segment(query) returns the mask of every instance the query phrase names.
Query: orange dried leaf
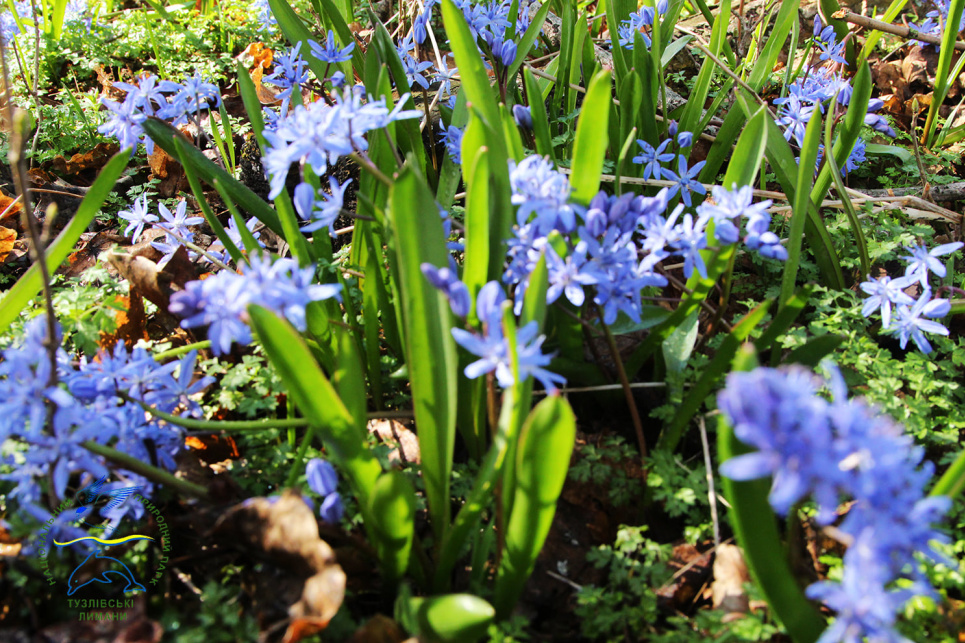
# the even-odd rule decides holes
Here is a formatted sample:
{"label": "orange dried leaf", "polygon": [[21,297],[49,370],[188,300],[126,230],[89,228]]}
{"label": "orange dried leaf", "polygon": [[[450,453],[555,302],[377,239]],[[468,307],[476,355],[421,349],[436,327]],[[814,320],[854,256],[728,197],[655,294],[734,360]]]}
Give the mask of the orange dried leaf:
{"label": "orange dried leaf", "polygon": [[0,262],[4,261],[9,253],[13,250],[17,235],[15,231],[4,227],[0,227]]}

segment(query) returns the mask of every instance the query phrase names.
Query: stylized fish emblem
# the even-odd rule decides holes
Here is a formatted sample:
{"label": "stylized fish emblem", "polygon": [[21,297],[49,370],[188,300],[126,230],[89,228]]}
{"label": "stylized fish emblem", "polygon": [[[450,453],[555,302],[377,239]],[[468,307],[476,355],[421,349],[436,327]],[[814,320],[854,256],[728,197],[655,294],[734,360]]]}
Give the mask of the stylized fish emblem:
{"label": "stylized fish emblem", "polygon": [[124,487],[107,491],[102,491],[101,489],[107,479],[107,475],[79,490],[75,496],[75,500],[79,506],[76,510],[76,517],[80,517],[93,507],[100,498],[105,497],[110,499],[104,508],[109,509],[119,507],[135,492],[142,487],[136,486]]}

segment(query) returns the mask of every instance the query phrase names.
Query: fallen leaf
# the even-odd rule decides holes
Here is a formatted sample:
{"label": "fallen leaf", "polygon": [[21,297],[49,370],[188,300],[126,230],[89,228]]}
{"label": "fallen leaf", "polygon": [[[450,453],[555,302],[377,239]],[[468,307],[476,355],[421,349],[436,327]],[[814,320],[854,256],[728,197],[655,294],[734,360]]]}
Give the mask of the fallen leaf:
{"label": "fallen leaf", "polygon": [[738,546],[731,544],[723,544],[718,547],[713,567],[714,580],[712,586],[714,608],[723,610],[729,614],[746,614],[749,610],[749,599],[744,590],[744,584],[750,581],[748,569],[741,550]]}
{"label": "fallen leaf", "polygon": [[108,253],[107,261],[145,297],[164,311],[168,311],[171,295],[175,292],[183,289],[186,283],[197,278],[196,272],[188,257],[185,248],[180,246],[166,265],[161,270],[154,261],[142,256],[113,252]]}
{"label": "fallen leaf", "polygon": [[50,162],[50,169],[62,175],[75,175],[87,171],[97,172],[118,152],[119,146],[115,143],[100,142],[91,151],[84,153],[76,153],[68,160],[62,155],[55,156]]}
{"label": "fallen leaf", "polygon": [[251,74],[252,80],[255,86],[257,95],[260,103],[264,105],[272,105],[281,104],[281,100],[277,98],[276,93],[262,83],[263,71],[262,67],[256,67]]}
{"label": "fallen leaf", "polygon": [[406,636],[399,624],[391,618],[382,614],[376,614],[355,632],[353,636],[350,640],[350,643],[401,643],[406,640]]}
{"label": "fallen leaf", "polygon": [[146,327],[147,319],[142,294],[132,285],[129,296],[119,295],[114,298],[118,308],[115,315],[116,329],[111,333],[101,332],[98,342],[99,347],[109,351],[113,349],[118,340],[131,345],[142,339],[149,339]]}
{"label": "fallen leaf", "polygon": [[229,539],[232,545],[268,559],[303,581],[299,599],[288,607],[288,614],[291,620],[284,639],[285,643],[294,643],[325,628],[341,606],[344,599],[346,575],[337,562],[333,549],[319,537],[318,526],[315,515],[297,491],[287,490],[278,498],[250,498],[231,508],[218,520],[210,535]]}
{"label": "fallen leaf", "polygon": [[199,456],[205,463],[216,463],[231,459],[238,459],[240,455],[236,441],[229,435],[223,436],[213,435],[194,435],[186,437],[185,445],[199,452]]}
{"label": "fallen leaf", "polygon": [[183,170],[179,162],[172,157],[159,146],[155,146],[153,152],[148,158],[152,177],[160,179],[158,191],[161,196],[166,198],[174,196],[178,191],[179,185],[184,177]]}
{"label": "fallen leaf", "polygon": [[17,235],[15,231],[11,229],[3,227],[0,227],[0,262],[3,262],[14,248],[14,243],[17,239]]}

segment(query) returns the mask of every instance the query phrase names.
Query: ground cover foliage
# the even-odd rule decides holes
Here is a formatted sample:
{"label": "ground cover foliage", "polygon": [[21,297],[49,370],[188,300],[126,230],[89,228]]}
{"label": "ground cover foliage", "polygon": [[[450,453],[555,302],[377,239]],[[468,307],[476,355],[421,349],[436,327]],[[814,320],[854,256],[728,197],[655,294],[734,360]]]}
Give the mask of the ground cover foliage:
{"label": "ground cover foliage", "polygon": [[965,2],[847,5],[664,0],[354,3],[350,0],[199,0],[193,3],[38,0],[4,5],[0,229],[0,638],[21,641],[586,641],[961,641],[965,626],[965,419],[962,251],[963,48],[957,46]]}

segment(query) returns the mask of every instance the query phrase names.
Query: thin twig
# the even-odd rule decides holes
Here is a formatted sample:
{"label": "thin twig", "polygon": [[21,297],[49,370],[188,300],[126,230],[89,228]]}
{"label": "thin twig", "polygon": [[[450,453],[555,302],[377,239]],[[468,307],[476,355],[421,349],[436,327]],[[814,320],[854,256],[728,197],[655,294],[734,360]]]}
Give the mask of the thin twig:
{"label": "thin twig", "polygon": [[[608,325],[604,324],[603,326],[611,354],[617,370],[617,374],[625,393],[625,396],[638,442],[643,467],[646,468],[645,460],[648,455],[648,450],[645,436],[643,430],[642,421],[631,389],[629,380],[613,335]],[[603,319],[602,313],[597,305],[598,316]]]}
{"label": "thin twig", "polygon": [[[912,40],[917,40],[939,46],[943,45],[941,37],[922,32],[912,27],[888,23],[870,18],[858,13],[853,12],[848,9],[842,9],[832,14],[832,18],[846,21],[861,27],[895,35]],[[953,48],[960,51],[965,51],[965,42],[956,41]]]}
{"label": "thin twig", "polygon": [[715,551],[720,548],[720,529],[716,501],[716,495],[712,464],[704,417],[700,416],[698,419],[698,424],[700,432],[708,487],[708,496],[714,533]]}

